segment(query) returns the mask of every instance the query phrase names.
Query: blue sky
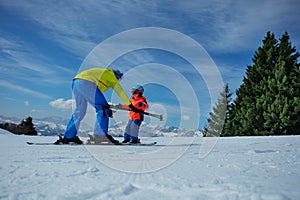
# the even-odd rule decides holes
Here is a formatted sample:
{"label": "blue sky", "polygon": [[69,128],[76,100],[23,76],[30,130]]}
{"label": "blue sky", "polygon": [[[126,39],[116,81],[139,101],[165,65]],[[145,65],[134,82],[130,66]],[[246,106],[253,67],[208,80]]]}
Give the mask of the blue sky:
{"label": "blue sky", "polygon": [[[0,114],[24,118],[28,116],[35,118],[53,116],[70,117],[72,100],[71,81],[78,71],[86,67],[90,67],[89,63],[102,64],[101,60],[113,54],[116,49],[109,49],[101,51],[97,49],[104,41],[128,31],[146,27],[158,27],[177,32],[193,40],[201,45],[215,64],[224,83],[229,83],[230,89],[234,92],[239,86],[245,73],[246,66],[252,64],[251,59],[259,46],[267,31],[275,33],[277,39],[286,31],[290,34],[292,43],[299,52],[300,46],[299,10],[300,2],[296,0],[224,1],[223,0],[205,1],[198,0],[192,1],[99,1],[95,0],[79,1],[74,0],[54,1],[0,0],[0,91],[1,107]],[[154,124],[158,123],[189,128],[203,128],[211,108],[211,90],[218,91],[207,84],[214,79],[204,77],[184,58],[175,53],[164,49],[146,48],[124,53],[110,63],[109,67],[118,68],[126,74],[121,84],[129,95],[130,86],[136,83],[144,84],[151,112],[162,113],[167,117],[163,123],[147,118],[146,122]],[[122,103],[110,90],[106,95],[109,101],[116,103]],[[145,44],[150,36],[152,40],[164,38],[163,31],[146,37]],[[121,112],[116,112],[114,121],[126,120],[126,115]],[[126,45],[136,42],[133,36]],[[168,42],[178,42],[173,37]],[[119,43],[121,49],[126,42]],[[138,38],[146,35],[137,35]],[[204,55],[198,59],[204,59]]]}

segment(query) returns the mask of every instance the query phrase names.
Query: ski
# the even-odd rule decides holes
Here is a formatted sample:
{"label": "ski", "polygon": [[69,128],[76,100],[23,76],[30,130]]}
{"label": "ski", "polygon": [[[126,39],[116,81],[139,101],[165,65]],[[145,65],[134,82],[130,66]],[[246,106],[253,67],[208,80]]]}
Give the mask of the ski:
{"label": "ski", "polygon": [[137,146],[152,146],[157,144],[157,142],[150,142],[148,143],[121,143],[122,145]]}
{"label": "ski", "polygon": [[88,134],[89,138],[85,144],[86,145],[122,145],[139,146],[152,146],[156,144],[158,142],[144,143],[129,143],[131,142],[125,143],[120,143],[122,142],[117,143],[113,143],[109,141],[97,142],[95,144],[95,139],[94,135],[92,135]]}
{"label": "ski", "polygon": [[152,146],[156,144],[157,144],[157,142],[141,143],[100,143],[94,144],[90,143],[82,144],[71,143],[67,144],[56,144],[48,142],[25,142],[29,145],[53,145],[58,146],[63,145],[78,146],[85,145],[90,146],[88,145],[99,146],[103,146],[108,145],[112,146],[116,145],[123,146]]}
{"label": "ski", "polygon": [[148,143],[96,143],[98,144],[89,143],[83,144],[86,145],[90,145],[97,146],[108,145],[115,146],[113,145],[122,146],[152,146],[157,144],[157,142],[150,142]]}
{"label": "ski", "polygon": [[57,146],[62,145],[77,145],[75,146],[80,145],[84,145],[82,144],[71,143],[67,144],[56,144],[53,142],[25,142],[29,145],[53,145]]}

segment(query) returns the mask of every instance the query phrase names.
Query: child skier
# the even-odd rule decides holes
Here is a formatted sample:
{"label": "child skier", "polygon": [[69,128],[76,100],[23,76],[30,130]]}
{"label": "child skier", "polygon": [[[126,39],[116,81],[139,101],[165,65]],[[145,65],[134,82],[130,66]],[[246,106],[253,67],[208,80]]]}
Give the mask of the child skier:
{"label": "child skier", "polygon": [[[144,119],[144,114],[141,112],[138,113],[131,110],[129,114],[129,120],[125,129],[124,137],[124,141],[121,143],[129,143],[127,142],[134,143],[140,143],[140,141],[138,137],[140,125]],[[139,85],[134,85],[132,88],[131,94],[132,94],[131,100],[131,104],[136,108],[142,111],[144,111],[149,107],[147,103],[146,99],[143,95],[144,90],[143,86]],[[126,107],[128,106],[126,105],[122,105]]]}

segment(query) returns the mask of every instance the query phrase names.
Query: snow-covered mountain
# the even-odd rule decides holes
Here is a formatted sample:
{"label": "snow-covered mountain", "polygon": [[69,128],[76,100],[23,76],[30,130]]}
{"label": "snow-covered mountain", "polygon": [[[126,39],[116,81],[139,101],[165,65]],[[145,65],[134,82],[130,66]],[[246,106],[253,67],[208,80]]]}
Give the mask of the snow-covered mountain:
{"label": "snow-covered mountain", "polygon": [[[154,125],[150,125],[143,123],[140,130],[140,136],[143,137],[185,137],[202,136],[202,134],[199,130],[187,129],[180,129],[176,127],[168,126]],[[49,136],[60,135],[64,133],[68,120],[63,118],[54,116],[55,117],[50,117],[37,119],[33,119],[33,123],[35,128],[39,135]],[[117,122],[110,125],[109,134],[116,136],[124,135],[123,134],[126,126],[126,122]],[[92,133],[94,128],[82,121],[80,128],[79,136],[86,136],[87,133]],[[0,114],[0,123],[8,122],[13,123],[19,124],[22,119],[14,117],[7,117]]]}
{"label": "snow-covered mountain", "polygon": [[[199,130],[187,129],[182,129],[175,127],[171,126],[151,125],[144,123],[143,122],[140,129],[139,136],[144,137],[185,137],[202,136],[202,134]],[[125,129],[125,127],[127,122],[118,122],[113,125],[111,125],[109,132],[110,134],[115,135],[122,135]]]}

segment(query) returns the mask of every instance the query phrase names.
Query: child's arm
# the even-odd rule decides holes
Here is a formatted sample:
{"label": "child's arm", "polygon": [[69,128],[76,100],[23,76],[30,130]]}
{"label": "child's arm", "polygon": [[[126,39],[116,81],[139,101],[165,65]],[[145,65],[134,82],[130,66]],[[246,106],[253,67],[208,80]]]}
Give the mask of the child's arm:
{"label": "child's arm", "polygon": [[125,109],[129,110],[130,109],[128,105],[127,104],[124,104],[120,106],[123,108],[121,109]]}

